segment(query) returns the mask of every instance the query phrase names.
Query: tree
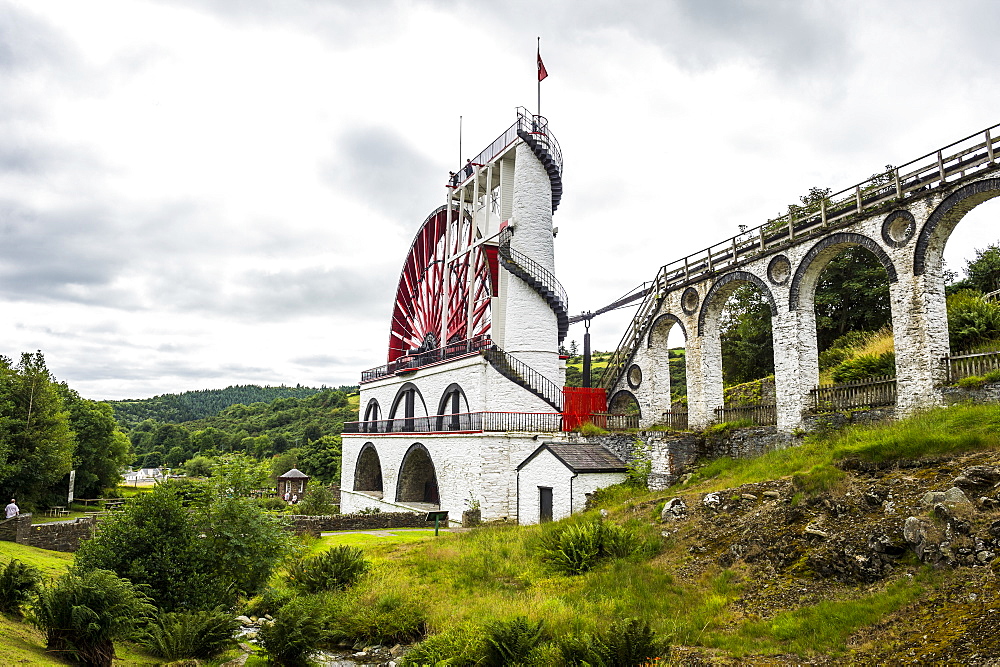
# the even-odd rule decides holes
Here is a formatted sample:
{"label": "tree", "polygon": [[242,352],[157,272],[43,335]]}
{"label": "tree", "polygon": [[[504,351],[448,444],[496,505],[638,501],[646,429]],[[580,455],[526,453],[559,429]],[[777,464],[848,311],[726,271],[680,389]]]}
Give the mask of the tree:
{"label": "tree", "polygon": [[219,456],[213,463],[212,480],[221,495],[249,496],[253,490],[271,487],[270,466],[267,461],[258,461],[252,457],[236,452]]}
{"label": "tree", "polygon": [[41,352],[33,354],[24,353],[17,365],[12,367],[9,359],[0,356],[0,495],[8,498],[16,496],[28,507],[50,504],[55,498],[55,485],[71,470],[73,461],[74,436],[69,423],[69,413],[65,410],[58,386],[50,375]]}
{"label": "tree", "polygon": [[186,475],[190,477],[209,477],[212,473],[212,460],[205,456],[199,455],[188,460],[184,466]]}
{"label": "tree", "polygon": [[850,331],[877,331],[891,322],[888,274],[876,256],[860,246],[852,246],[837,255],[822,271],[815,295],[815,305],[818,349],[823,352],[839,337]]}
{"label": "tree", "polygon": [[1000,289],[1000,244],[994,243],[983,249],[976,249],[976,257],[967,261],[965,270],[969,286],[984,293],[991,292]]}
{"label": "tree", "polygon": [[723,310],[721,326],[721,339],[724,381],[726,385],[740,384],[774,374],[773,347],[770,305],[758,288],[748,283],[738,287],[727,301]]}
{"label": "tree", "polygon": [[234,603],[238,595],[252,595],[258,591],[290,548],[292,535],[283,529],[279,519],[258,508],[250,499],[223,496],[204,483],[189,481],[185,484],[166,482],[130,501],[125,508],[100,523],[94,538],[84,542],[76,553],[76,564],[85,569],[107,569],[136,583],[150,585],[154,600],[164,609],[209,609]]}
{"label": "tree", "polygon": [[324,483],[338,483],[340,476],[341,454],[341,438],[337,435],[329,435],[310,442],[302,448],[299,460],[303,472]]}
{"label": "tree", "polygon": [[103,490],[116,486],[120,479],[121,468],[131,461],[133,456],[131,443],[120,429],[115,419],[111,405],[85,399],[63,382],[59,387],[64,404],[68,410],[70,426],[75,435],[76,444],[73,459],[73,467],[76,471],[75,486],[75,496],[84,498],[100,496]]}

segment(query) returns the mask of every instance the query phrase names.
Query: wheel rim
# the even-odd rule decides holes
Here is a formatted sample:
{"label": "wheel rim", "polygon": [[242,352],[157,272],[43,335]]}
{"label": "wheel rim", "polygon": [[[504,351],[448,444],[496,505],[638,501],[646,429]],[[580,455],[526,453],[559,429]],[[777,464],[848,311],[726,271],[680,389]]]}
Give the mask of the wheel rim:
{"label": "wheel rim", "polygon": [[410,352],[428,350],[447,344],[489,334],[491,321],[490,298],[493,294],[491,275],[490,247],[473,246],[475,227],[467,214],[460,217],[457,211],[452,211],[450,221],[447,207],[442,206],[427,217],[415,236],[403,266],[397,289],[392,318],[388,358],[389,363]]}

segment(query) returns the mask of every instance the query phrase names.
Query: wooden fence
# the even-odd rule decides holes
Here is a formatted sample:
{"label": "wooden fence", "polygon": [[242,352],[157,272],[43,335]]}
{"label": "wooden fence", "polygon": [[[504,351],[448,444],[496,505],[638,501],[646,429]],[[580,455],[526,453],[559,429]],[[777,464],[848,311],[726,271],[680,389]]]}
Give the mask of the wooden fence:
{"label": "wooden fence", "polygon": [[772,403],[761,403],[763,404],[725,406],[714,409],[716,422],[728,422],[748,420],[758,426],[768,426],[776,424],[776,405]]}
{"label": "wooden fence", "polygon": [[812,411],[821,412],[868,407],[895,406],[897,398],[896,378],[888,376],[882,376],[853,382],[818,386],[810,391],[812,407]]}
{"label": "wooden fence", "polygon": [[988,351],[986,352],[962,352],[946,357],[942,360],[946,367],[947,383],[952,384],[966,377],[975,376],[982,376],[992,371],[1000,369],[1000,351]]}
{"label": "wooden fence", "polygon": [[668,427],[672,430],[688,430],[688,411],[671,410],[663,413],[662,424]]}

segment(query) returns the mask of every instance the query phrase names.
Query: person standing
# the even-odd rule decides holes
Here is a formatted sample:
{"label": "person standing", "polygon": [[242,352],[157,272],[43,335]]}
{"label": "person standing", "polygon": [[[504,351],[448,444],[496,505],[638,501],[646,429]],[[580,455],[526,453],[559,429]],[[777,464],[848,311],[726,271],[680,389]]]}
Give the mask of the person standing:
{"label": "person standing", "polygon": [[10,519],[18,516],[20,512],[15,500],[12,498],[9,504],[5,508],[5,518]]}

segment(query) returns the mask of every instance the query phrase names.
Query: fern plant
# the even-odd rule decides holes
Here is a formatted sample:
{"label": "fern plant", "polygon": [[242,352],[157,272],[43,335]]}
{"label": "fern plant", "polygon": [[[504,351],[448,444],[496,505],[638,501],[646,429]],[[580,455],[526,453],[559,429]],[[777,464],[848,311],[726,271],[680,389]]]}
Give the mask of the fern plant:
{"label": "fern plant", "polygon": [[240,625],[233,617],[219,609],[209,611],[195,611],[164,613],[158,615],[147,629],[143,643],[152,654],[172,661],[186,658],[207,659],[214,657],[225,651],[232,642],[234,633]]}
{"label": "fern plant", "polygon": [[525,662],[529,655],[541,642],[543,638],[543,621],[533,623],[523,616],[519,616],[511,619],[499,620],[489,624],[486,628],[486,655],[483,664],[489,667],[501,667]]}
{"label": "fern plant", "polygon": [[13,559],[0,569],[0,612],[20,615],[21,607],[29,601],[32,595],[39,590],[42,579],[40,571],[36,568],[26,564],[17,559]]}
{"label": "fern plant", "polygon": [[296,589],[306,593],[341,590],[354,584],[370,567],[370,563],[358,547],[343,545],[328,550],[316,556],[302,559],[292,564],[288,574],[290,584]]}

